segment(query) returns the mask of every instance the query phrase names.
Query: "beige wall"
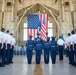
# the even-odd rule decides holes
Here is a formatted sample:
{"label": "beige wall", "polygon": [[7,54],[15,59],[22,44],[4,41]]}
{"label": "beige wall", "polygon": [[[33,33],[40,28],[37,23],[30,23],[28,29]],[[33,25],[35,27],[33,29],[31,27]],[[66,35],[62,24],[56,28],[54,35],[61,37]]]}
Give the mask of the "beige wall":
{"label": "beige wall", "polygon": [[[23,32],[22,28],[23,24],[26,20],[26,16],[23,18],[20,24],[20,29],[21,29],[19,34],[18,28],[16,31],[17,24],[19,20],[21,17],[22,16],[18,17],[17,14],[17,12],[20,13],[17,11],[21,9],[26,10],[22,8],[24,8],[30,6],[30,5],[38,3],[46,5],[50,11],[53,7],[54,11],[54,13],[58,16],[53,15],[56,17],[54,18],[57,18],[58,23],[59,21],[59,16],[61,16],[56,13],[59,11],[59,6],[60,8],[58,1],[57,3],[53,2],[56,0],[22,0],[22,4],[21,2],[20,4],[18,0],[15,0],[14,11],[13,12],[14,16],[13,17],[14,17],[14,21],[12,21],[12,10],[12,6],[8,6],[8,8],[6,4],[5,3],[5,8],[3,22],[3,26],[6,30],[9,29],[10,31],[10,32],[14,33],[14,36],[19,39],[16,41],[19,41],[19,44],[21,42],[22,44],[23,40]],[[72,29],[72,25],[71,14],[69,6],[65,6],[65,10],[64,15],[65,13],[64,18],[65,16],[65,20],[64,23],[61,19],[60,29],[60,33],[65,35],[66,36],[68,32],[70,32]],[[49,12],[49,11],[46,10],[46,11],[49,15],[49,21],[53,23],[53,33],[55,36],[56,34],[58,38],[58,34],[59,30],[57,24],[54,19]],[[2,25],[2,16],[1,7],[0,8],[0,29]],[[76,27],[76,11],[75,9],[74,15],[75,29]],[[30,12],[35,13],[33,10],[35,8],[33,8],[31,9],[27,12],[27,14],[30,10]],[[0,7],[1,5],[2,7],[2,0],[0,3]],[[74,0],[73,0],[74,4],[76,1]],[[42,6],[41,9],[44,9]],[[12,0],[9,0],[10,1],[12,2]],[[6,0],[7,3],[8,0],[7,0]],[[67,1],[69,0],[64,0]],[[76,6],[74,6],[75,7],[76,9]],[[61,12],[62,14],[62,11]]]}
{"label": "beige wall", "polygon": [[2,23],[2,12],[0,12],[0,29],[1,31]]}

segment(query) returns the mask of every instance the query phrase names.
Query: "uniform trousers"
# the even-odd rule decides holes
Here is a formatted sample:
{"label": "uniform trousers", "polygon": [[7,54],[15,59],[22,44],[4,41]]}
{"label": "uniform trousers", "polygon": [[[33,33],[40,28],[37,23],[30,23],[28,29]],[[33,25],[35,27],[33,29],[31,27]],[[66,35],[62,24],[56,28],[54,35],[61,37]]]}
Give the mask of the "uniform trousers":
{"label": "uniform trousers", "polygon": [[27,50],[27,58],[28,64],[31,64],[32,60],[33,50]]}
{"label": "uniform trousers", "polygon": [[69,64],[72,64],[71,59],[71,51],[69,49]]}
{"label": "uniform trousers", "polygon": [[56,62],[56,51],[51,51],[51,56],[52,64],[55,64]]}
{"label": "uniform trousers", "polygon": [[70,57],[71,63],[73,66],[74,64],[74,52],[73,47],[74,46],[70,45],[71,55],[71,59]]}
{"label": "uniform trousers", "polygon": [[12,48],[10,50],[10,63],[12,63],[13,57],[13,52],[14,46],[12,44]]}
{"label": "uniform trousers", "polygon": [[2,65],[6,64],[5,63],[6,57],[6,47],[5,42],[3,48],[1,52],[2,56]]}
{"label": "uniform trousers", "polygon": [[36,64],[40,64],[41,58],[42,50],[36,50]]}
{"label": "uniform trousers", "polygon": [[7,44],[7,56],[6,54],[7,58],[6,63],[9,64],[10,62],[10,44]]}
{"label": "uniform trousers", "polygon": [[66,57],[70,56],[69,55],[69,48],[67,46],[66,51]]}
{"label": "uniform trousers", "polygon": [[64,47],[65,46],[61,45],[59,47],[59,59],[62,60],[63,60],[63,55]]}
{"label": "uniform trousers", "polygon": [[[1,48],[2,44],[0,42],[0,59],[1,61]],[[0,66],[1,66],[1,62],[0,61]]]}
{"label": "uniform trousers", "polygon": [[75,53],[75,57],[74,62],[75,60],[75,67],[76,65],[76,44],[74,45]]}
{"label": "uniform trousers", "polygon": [[48,64],[49,62],[49,49],[46,49],[45,47],[44,52],[44,60],[45,64]]}

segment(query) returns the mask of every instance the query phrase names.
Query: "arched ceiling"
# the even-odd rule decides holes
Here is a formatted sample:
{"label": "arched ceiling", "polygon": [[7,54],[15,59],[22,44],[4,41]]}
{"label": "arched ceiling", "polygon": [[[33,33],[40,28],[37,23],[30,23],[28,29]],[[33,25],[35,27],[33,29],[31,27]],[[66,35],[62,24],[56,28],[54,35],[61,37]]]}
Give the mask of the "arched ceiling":
{"label": "arched ceiling", "polygon": [[[40,11],[40,13],[44,13],[45,10],[45,13],[46,13],[51,16],[51,15],[47,9],[51,10],[54,15],[54,16],[58,16],[59,15],[59,11],[51,7],[44,5],[42,6],[40,3],[35,4],[35,6],[28,10],[27,10],[27,13],[26,14],[30,14],[30,13],[38,13]],[[22,9],[17,11],[17,14],[18,16],[21,16],[25,10],[25,9],[27,9],[32,6],[32,5],[29,6],[21,9]],[[46,7],[47,9],[43,8]],[[43,6],[45,6],[43,7]]]}

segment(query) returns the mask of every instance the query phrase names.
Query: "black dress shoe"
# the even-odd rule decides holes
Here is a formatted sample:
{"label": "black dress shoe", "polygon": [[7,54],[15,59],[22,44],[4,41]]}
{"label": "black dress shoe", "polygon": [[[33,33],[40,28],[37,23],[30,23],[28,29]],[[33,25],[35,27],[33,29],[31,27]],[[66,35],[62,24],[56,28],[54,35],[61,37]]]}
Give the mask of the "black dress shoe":
{"label": "black dress shoe", "polygon": [[9,65],[11,63],[6,63],[6,65]]}
{"label": "black dress shoe", "polygon": [[3,65],[2,63],[0,67],[5,67],[4,63]]}
{"label": "black dress shoe", "polygon": [[9,63],[13,64],[13,62],[11,62]]}

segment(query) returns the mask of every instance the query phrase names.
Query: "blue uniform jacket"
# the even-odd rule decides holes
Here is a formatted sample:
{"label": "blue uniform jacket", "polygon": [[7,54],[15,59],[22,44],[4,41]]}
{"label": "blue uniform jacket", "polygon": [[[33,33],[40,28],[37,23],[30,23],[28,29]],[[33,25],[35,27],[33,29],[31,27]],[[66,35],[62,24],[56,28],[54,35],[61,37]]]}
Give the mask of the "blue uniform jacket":
{"label": "blue uniform jacket", "polygon": [[34,41],[30,39],[28,41],[27,39],[26,46],[27,46],[27,50],[33,50],[34,46]]}
{"label": "blue uniform jacket", "polygon": [[47,37],[47,42],[44,43],[44,49],[50,50],[50,44],[49,40],[50,42],[50,37]]}
{"label": "blue uniform jacket", "polygon": [[35,38],[35,42],[34,40],[35,44],[35,49],[38,50],[42,50],[43,48],[43,40],[39,37]]}
{"label": "blue uniform jacket", "polygon": [[54,41],[50,41],[50,48],[51,46],[50,50],[52,51],[56,51],[57,49],[57,42],[53,40]]}

